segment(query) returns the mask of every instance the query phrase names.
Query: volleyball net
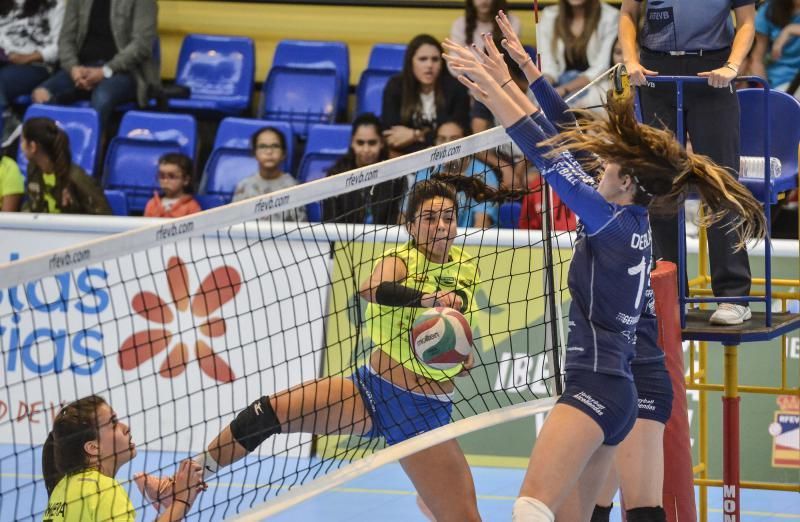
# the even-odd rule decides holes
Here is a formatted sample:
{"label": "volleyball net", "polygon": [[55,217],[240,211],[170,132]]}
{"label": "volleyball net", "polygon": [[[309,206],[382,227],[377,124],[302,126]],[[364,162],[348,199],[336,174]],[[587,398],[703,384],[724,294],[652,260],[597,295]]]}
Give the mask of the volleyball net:
{"label": "volleyball net", "polygon": [[[411,184],[444,171],[499,181],[512,170],[517,187],[528,187],[525,201],[487,205],[459,195],[458,213],[492,228],[459,227],[453,244],[471,257],[479,272],[471,317],[476,365],[466,375],[454,378],[452,419],[448,425],[388,448],[381,437],[365,437],[343,419],[326,435],[315,419],[281,419],[317,433],[283,433],[267,440],[249,457],[217,474],[194,508],[202,519],[226,518],[266,504],[273,513],[308,495],[434,444],[544,411],[561,389],[559,350],[565,332],[566,272],[572,249],[574,221],[560,204],[553,207],[548,191],[500,127],[454,142],[256,198],[0,265],[0,349],[3,365],[0,398],[0,519],[40,520],[48,497],[41,478],[41,447],[61,406],[87,395],[100,394],[129,426],[140,453],[117,477],[124,484],[136,470],[164,476],[173,473],[180,460],[200,452],[246,406],[258,398],[323,378],[346,379],[380,347],[367,328],[367,304],[358,291],[384,252],[410,241],[406,226],[376,222],[397,219]],[[338,209],[321,224],[280,220],[288,211],[315,205]],[[508,431],[508,444],[532,445],[533,430],[524,434]],[[461,439],[467,453],[485,453],[485,442]],[[533,228],[500,230],[497,222],[521,220]],[[132,494],[136,509],[147,503]],[[405,340],[409,331],[397,331],[391,334]],[[348,418],[343,404],[336,415]],[[400,427],[409,419],[395,418]]]}

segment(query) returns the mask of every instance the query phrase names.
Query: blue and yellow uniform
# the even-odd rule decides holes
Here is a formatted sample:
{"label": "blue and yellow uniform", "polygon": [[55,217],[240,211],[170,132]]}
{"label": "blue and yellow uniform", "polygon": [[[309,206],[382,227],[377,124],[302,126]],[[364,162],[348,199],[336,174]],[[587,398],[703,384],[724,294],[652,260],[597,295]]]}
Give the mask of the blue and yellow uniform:
{"label": "blue and yellow uniform", "polygon": [[[384,436],[388,445],[395,444],[416,435],[449,423],[452,410],[452,401],[449,395],[431,395],[413,391],[390,382],[378,374],[368,364],[358,368],[352,378],[357,384],[372,418],[373,428],[366,436]],[[408,274],[400,284],[425,293],[433,293],[437,291],[452,291],[461,297],[463,305],[461,311],[471,325],[473,314],[477,309],[474,299],[475,290],[479,281],[477,263],[461,249],[454,246],[450,248],[448,261],[442,264],[429,261],[410,241],[384,253],[376,262],[375,267],[388,257],[395,257],[404,263]],[[463,370],[462,364],[448,370],[440,370],[427,366],[416,358],[409,342],[410,329],[417,315],[424,312],[425,308],[387,306],[369,302],[366,312],[366,331],[376,347],[412,373],[433,381],[441,382],[450,380]]]}
{"label": "blue and yellow uniform", "polygon": [[99,522],[103,521],[122,522],[135,522],[135,512],[127,494],[120,484],[112,477],[107,476],[94,469],[88,469],[83,471],[67,475],[59,481],[50,496],[47,507],[43,516],[43,522]]}

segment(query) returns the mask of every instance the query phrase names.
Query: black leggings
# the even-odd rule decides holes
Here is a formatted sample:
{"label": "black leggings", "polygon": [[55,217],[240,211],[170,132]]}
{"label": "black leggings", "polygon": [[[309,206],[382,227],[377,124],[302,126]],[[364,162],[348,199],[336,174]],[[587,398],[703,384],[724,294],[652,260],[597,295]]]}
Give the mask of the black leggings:
{"label": "black leggings", "polygon": [[[684,129],[689,135],[694,152],[708,156],[719,165],[727,168],[738,178],[740,149],[739,104],[736,92],[726,88],[713,88],[703,84],[684,84]],[[751,277],[747,251],[733,252],[737,237],[726,226],[731,219],[725,219],[708,229],[708,242],[713,292],[715,296],[744,296],[750,293]],[[707,53],[702,56],[674,56],[652,53],[642,50],[641,63],[646,68],[657,72],[663,76],[695,76],[698,72],[710,71],[723,66],[729,54],[728,50]],[[656,83],[654,87],[639,87],[640,102],[644,122],[656,126],[662,126],[676,132],[677,121],[676,89],[673,83]],[[677,263],[678,251],[678,229],[676,217],[662,218],[651,216],[651,225],[654,237],[654,257]]]}

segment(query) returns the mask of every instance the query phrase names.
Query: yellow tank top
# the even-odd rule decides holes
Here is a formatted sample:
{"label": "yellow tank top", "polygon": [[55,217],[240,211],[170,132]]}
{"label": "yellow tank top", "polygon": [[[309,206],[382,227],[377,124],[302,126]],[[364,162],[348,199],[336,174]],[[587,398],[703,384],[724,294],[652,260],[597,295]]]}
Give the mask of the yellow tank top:
{"label": "yellow tank top", "polygon": [[104,475],[97,470],[91,469],[65,476],[58,483],[49,498],[47,507],[43,516],[43,522],[98,522],[102,521],[125,522],[135,522],[135,511],[126,492],[114,478]]}
{"label": "yellow tank top", "polygon": [[[450,249],[448,262],[442,264],[431,262],[414,246],[411,241],[396,248],[386,251],[381,258],[376,261],[375,266],[387,257],[395,257],[404,262],[407,270],[407,278],[398,283],[425,293],[432,293],[440,290],[457,292],[464,304],[461,312],[472,325],[472,315],[477,309],[473,296],[479,280],[477,263],[461,249],[454,246]],[[417,315],[426,312],[426,308],[386,306],[369,302],[366,312],[366,330],[374,344],[410,371],[436,381],[449,380],[463,370],[460,364],[450,370],[440,370],[427,366],[416,358],[411,348],[409,340],[409,331]]]}

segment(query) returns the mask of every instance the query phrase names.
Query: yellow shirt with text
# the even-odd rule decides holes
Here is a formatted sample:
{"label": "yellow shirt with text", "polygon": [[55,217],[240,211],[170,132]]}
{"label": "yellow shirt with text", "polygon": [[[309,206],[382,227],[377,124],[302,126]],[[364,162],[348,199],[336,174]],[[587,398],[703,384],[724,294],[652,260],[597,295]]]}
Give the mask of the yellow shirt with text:
{"label": "yellow shirt with text", "polygon": [[[472,317],[477,308],[473,297],[479,281],[478,267],[474,259],[458,247],[451,246],[448,261],[442,264],[431,262],[409,241],[408,243],[386,251],[381,258],[377,260],[375,266],[387,257],[396,257],[405,264],[407,271],[406,279],[398,282],[408,287],[427,293],[433,293],[437,291],[453,291],[461,297],[463,304],[462,313],[471,325],[473,321]],[[426,312],[426,308],[384,306],[376,303],[369,303],[366,312],[366,321],[367,331],[374,344],[410,371],[436,381],[449,380],[462,371],[462,364],[448,370],[439,370],[426,365],[417,359],[411,348],[409,338],[410,329],[417,315]]]}
{"label": "yellow shirt with text", "polygon": [[47,507],[43,516],[43,522],[98,522],[102,521],[125,522],[135,522],[135,512],[131,502],[126,492],[116,480],[103,474],[96,470],[91,469],[65,476],[59,481],[49,498]]}

